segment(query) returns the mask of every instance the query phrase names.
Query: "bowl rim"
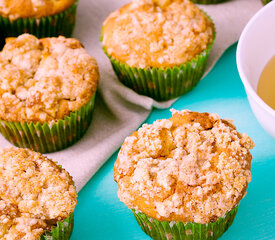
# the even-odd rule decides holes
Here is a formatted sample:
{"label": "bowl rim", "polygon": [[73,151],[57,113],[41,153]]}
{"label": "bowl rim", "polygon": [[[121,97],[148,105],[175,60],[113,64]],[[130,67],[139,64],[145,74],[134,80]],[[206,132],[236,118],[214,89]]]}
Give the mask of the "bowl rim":
{"label": "bowl rim", "polygon": [[258,19],[260,17],[267,11],[271,8],[275,10],[275,1],[272,1],[260,9],[249,21],[242,32],[238,42],[236,56],[237,68],[241,79],[246,90],[251,96],[260,106],[262,108],[268,112],[274,117],[275,117],[275,110],[262,100],[253,88],[247,78],[246,75],[243,70],[241,58],[243,51],[243,46],[245,43],[245,38],[250,29]]}

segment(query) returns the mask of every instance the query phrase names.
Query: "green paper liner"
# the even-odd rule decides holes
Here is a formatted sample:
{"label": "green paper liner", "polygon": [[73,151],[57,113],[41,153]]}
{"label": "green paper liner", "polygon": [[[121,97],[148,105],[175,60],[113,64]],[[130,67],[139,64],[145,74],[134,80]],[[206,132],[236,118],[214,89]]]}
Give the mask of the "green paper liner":
{"label": "green paper liner", "polygon": [[69,240],[73,230],[74,218],[74,214],[72,213],[68,218],[61,222],[57,222],[57,226],[55,227],[50,231],[46,231],[40,238],[40,240]]}
{"label": "green paper liner", "polygon": [[0,28],[1,34],[4,38],[9,37],[16,37],[24,33],[29,33],[34,35],[39,38],[48,37],[57,37],[60,35],[67,37],[70,37],[73,31],[75,24],[77,5],[77,0],[74,4],[67,9],[55,15],[38,18],[19,18],[15,20],[11,20],[7,17],[0,17]]}
{"label": "green paper liner", "polygon": [[95,93],[89,102],[79,110],[71,113],[63,119],[61,119],[55,122],[47,123],[42,124],[38,122],[37,123],[29,122],[11,122],[0,120],[0,131],[5,138],[14,145],[18,147],[25,148],[29,148],[35,151],[43,153],[48,153],[57,151],[61,150],[70,146],[80,139],[84,134],[88,128],[91,121],[95,98]]}
{"label": "green paper liner", "polygon": [[216,4],[221,3],[226,1],[228,0],[190,0],[194,3],[201,4]]}
{"label": "green paper liner", "polygon": [[265,5],[273,0],[261,0],[263,4],[264,5]]}
{"label": "green paper liner", "polygon": [[[158,101],[163,101],[173,99],[182,95],[193,89],[200,80],[203,75],[205,71],[208,58],[210,52],[214,43],[216,34],[215,27],[214,32],[213,39],[206,50],[196,56],[193,60],[179,66],[170,68],[159,68],[155,67],[151,68],[143,68],[131,67],[125,63],[118,60],[109,55],[103,46],[103,50],[110,60],[114,71],[121,82],[128,87],[132,89],[139,94],[147,96],[152,98]],[[212,22],[212,19],[208,16]]]}
{"label": "green paper liner", "polygon": [[144,214],[140,212],[132,211],[136,219],[142,230],[154,240],[216,240],[230,227],[233,222],[238,210],[238,205],[237,205],[223,217],[220,218],[216,221],[208,224],[190,223],[159,221],[155,219],[151,218]]}

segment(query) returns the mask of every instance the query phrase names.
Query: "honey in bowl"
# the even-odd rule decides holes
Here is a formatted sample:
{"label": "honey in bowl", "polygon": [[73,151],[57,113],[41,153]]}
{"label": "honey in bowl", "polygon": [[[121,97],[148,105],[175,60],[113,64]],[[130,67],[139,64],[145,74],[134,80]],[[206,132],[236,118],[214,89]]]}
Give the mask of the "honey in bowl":
{"label": "honey in bowl", "polygon": [[260,76],[257,88],[257,92],[261,99],[272,108],[275,110],[275,57],[274,55],[264,68]]}

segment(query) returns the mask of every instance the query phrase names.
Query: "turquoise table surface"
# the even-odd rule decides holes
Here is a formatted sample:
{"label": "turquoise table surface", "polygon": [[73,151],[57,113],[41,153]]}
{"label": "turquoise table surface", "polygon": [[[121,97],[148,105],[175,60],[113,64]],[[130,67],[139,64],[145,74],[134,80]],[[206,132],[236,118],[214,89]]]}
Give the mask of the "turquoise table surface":
{"label": "turquoise table surface", "polygon": [[[241,202],[237,216],[233,224],[229,229],[220,239],[225,240],[233,239],[234,240],[267,240],[275,239],[275,140],[270,137],[258,123],[253,114],[248,103],[245,92],[237,71],[235,54],[237,45],[233,44],[224,54],[209,74],[199,83],[195,89],[180,98],[171,107],[178,110],[185,109],[202,112],[210,112],[217,113],[224,118],[234,119],[234,122],[240,132],[246,132],[254,141],[256,146],[252,151],[253,158],[252,167],[252,181],[249,185],[246,197]],[[140,228],[136,222],[131,212],[124,204],[120,202],[117,196],[117,186],[113,179],[113,166],[117,156],[117,151],[79,193],[78,203],[75,213],[75,227],[71,240],[91,239],[96,240],[129,240],[133,239],[138,240],[148,240],[150,239]],[[161,110],[154,109],[146,121],[146,123],[151,123],[157,119],[168,118],[171,116],[169,109]]]}

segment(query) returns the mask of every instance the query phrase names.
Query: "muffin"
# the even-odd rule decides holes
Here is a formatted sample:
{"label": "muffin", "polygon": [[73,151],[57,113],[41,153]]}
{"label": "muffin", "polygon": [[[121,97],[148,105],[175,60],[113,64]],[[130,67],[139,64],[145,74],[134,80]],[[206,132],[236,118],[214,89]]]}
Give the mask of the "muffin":
{"label": "muffin", "polygon": [[2,34],[2,37],[15,37],[23,33],[30,33],[35,35],[40,38],[43,37],[50,37],[62,35],[68,37],[71,35],[75,24],[76,11],[77,5],[77,0],[61,0],[57,1],[51,0],[39,0],[41,1],[33,0],[26,0],[22,1],[12,0],[2,0],[0,3],[0,30]]}
{"label": "muffin", "polygon": [[78,40],[63,37],[38,39],[34,35],[24,34],[16,38],[9,38],[0,55],[0,131],[10,142],[19,147],[30,148],[39,152],[51,152],[60,150],[71,145],[81,138],[89,126],[91,120],[95,97],[99,76],[97,64],[94,58],[89,55]]}
{"label": "muffin", "polygon": [[189,239],[217,239],[225,232],[232,223],[236,214],[240,200],[245,196],[248,184],[251,180],[250,170],[252,157],[249,151],[254,145],[253,141],[245,134],[238,133],[232,121],[221,119],[215,114],[192,112],[187,110],[181,111],[172,110],[173,116],[169,119],[155,121],[152,125],[144,124],[141,128],[126,139],[121,148],[114,169],[114,178],[118,185],[118,196],[133,212],[143,231],[154,239],[182,240]]}
{"label": "muffin", "polygon": [[226,1],[228,0],[190,0],[193,2],[199,4],[214,4],[221,3]]}
{"label": "muffin", "polygon": [[214,41],[215,35],[215,28],[210,18],[194,4],[187,0],[160,1],[148,0],[135,0],[120,9],[110,14],[103,24],[102,33],[102,41],[105,52],[110,59],[114,70],[121,82],[137,92],[137,93],[151,97],[159,101],[163,101],[177,97],[192,89],[198,82],[204,73],[209,52]]}
{"label": "muffin", "polygon": [[66,240],[70,237],[73,227],[73,214],[75,206],[77,202],[76,198],[77,196],[75,187],[74,187],[72,178],[68,173],[54,162],[40,154],[27,149],[7,148],[0,151],[0,177],[1,181],[0,194],[0,238],[4,240],[17,239],[37,240],[38,239]]}

